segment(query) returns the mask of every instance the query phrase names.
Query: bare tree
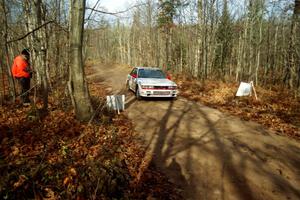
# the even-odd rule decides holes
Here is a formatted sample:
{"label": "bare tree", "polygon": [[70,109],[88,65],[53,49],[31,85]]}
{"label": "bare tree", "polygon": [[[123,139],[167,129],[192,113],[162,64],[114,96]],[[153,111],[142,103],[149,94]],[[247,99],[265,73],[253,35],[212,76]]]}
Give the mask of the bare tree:
{"label": "bare tree", "polygon": [[[10,68],[11,58],[10,60],[9,49],[10,47],[8,43],[7,44],[8,38],[8,31],[7,14],[7,9],[6,5],[5,0],[2,0],[2,7],[4,15],[3,17],[3,21],[4,27],[3,32],[5,44],[4,45],[6,61],[6,69],[9,82],[9,88],[10,94],[13,99],[14,102],[15,100],[16,94],[14,81],[12,75]],[[3,91],[5,94],[4,89],[5,91],[5,87],[3,87]]]}
{"label": "bare tree", "polygon": [[[299,37],[299,31],[300,21],[299,23],[300,17],[300,0],[295,0],[294,3],[294,9],[291,24],[289,39],[288,56],[288,62],[285,74],[284,81],[284,82],[288,83],[291,88],[294,88],[294,86],[297,76],[298,76],[297,86],[300,92],[299,76],[300,77],[300,66],[299,58],[300,60],[299,49],[299,44],[300,46]],[[298,50],[297,48],[298,45]]]}
{"label": "bare tree", "polygon": [[25,8],[27,16],[28,24],[27,30],[30,32],[34,30],[38,27],[41,27],[31,35],[31,41],[30,43],[32,47],[32,55],[33,65],[37,72],[37,82],[41,92],[42,92],[43,102],[43,109],[47,109],[48,105],[48,82],[46,70],[47,70],[46,57],[47,59],[47,47],[46,26],[42,26],[45,22],[45,6],[41,0],[37,0],[31,1],[25,0]]}
{"label": "bare tree", "polygon": [[85,5],[85,0],[71,0],[71,10],[70,33],[70,79],[70,93],[74,100],[74,106],[75,110],[76,118],[83,121],[86,121],[90,119],[93,113],[93,109],[91,103],[88,89],[84,74],[82,55],[82,44],[83,38]]}
{"label": "bare tree", "polygon": [[279,3],[280,1],[260,0],[235,1],[221,0],[195,0],[191,1],[175,0],[162,0],[158,1],[144,0],[145,5],[135,9],[132,13],[130,26],[119,18],[117,24],[106,21],[108,25],[96,31],[90,30],[89,34],[95,34],[97,38],[101,36],[100,44],[97,44],[97,52],[101,51],[107,61],[117,60],[117,62],[125,62],[126,64],[137,65],[145,64],[150,65],[154,63],[159,66],[166,65],[171,67],[173,71],[187,73],[199,78],[217,78],[226,81],[230,80],[243,81],[254,80],[256,84],[282,84],[282,80],[293,89],[300,88],[300,80],[299,53],[300,49],[299,40],[299,0],[290,1],[286,4]]}

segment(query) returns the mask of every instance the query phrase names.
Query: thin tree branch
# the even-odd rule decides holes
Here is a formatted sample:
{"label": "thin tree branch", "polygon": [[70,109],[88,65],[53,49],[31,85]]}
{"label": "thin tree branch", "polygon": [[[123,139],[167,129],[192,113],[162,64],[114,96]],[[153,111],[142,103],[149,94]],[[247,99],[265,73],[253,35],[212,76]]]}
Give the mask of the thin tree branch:
{"label": "thin tree branch", "polygon": [[[98,0],[92,9],[97,9],[96,8],[98,4],[99,4],[101,0]],[[89,20],[91,17],[93,13],[93,10],[92,11],[89,15],[87,19]]]}
{"label": "thin tree branch", "polygon": [[103,14],[107,14],[111,15],[116,16],[119,14],[125,13],[131,10],[131,9],[145,5],[147,4],[145,3],[140,3],[142,4],[138,4],[128,8],[128,9],[122,11],[114,12],[108,12],[100,10],[93,8],[86,7],[86,9],[91,10],[95,12],[101,13]]}
{"label": "thin tree branch", "polygon": [[50,21],[49,21],[43,24],[29,32],[22,36],[18,38],[10,40],[11,41],[6,41],[7,44],[21,40],[25,38],[31,34],[35,32],[41,28],[49,24],[49,23],[53,23],[56,21],[52,20]]}

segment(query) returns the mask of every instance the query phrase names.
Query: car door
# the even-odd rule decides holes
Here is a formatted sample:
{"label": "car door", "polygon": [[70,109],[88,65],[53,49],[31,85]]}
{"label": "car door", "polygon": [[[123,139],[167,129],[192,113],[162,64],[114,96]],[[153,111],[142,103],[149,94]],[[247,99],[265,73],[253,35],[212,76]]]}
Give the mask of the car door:
{"label": "car door", "polygon": [[134,90],[135,90],[136,81],[137,77],[137,68],[134,68],[130,74],[129,79],[129,87]]}

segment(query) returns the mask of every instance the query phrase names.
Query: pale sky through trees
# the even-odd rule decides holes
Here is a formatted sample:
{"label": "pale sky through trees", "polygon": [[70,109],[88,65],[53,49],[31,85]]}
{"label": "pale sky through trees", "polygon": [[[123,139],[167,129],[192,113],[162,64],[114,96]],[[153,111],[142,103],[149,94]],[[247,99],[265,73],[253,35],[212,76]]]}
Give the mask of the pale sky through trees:
{"label": "pale sky through trees", "polygon": [[[125,9],[132,5],[137,1],[133,0],[100,0],[99,7],[97,8],[105,8],[107,11],[112,12],[120,11]],[[96,4],[98,0],[87,0],[87,5],[91,6],[92,7]]]}
{"label": "pale sky through trees", "polygon": [[[136,0],[100,0],[100,3],[94,8],[97,10],[113,13],[117,13],[118,12],[123,11],[136,4]],[[99,21],[101,19],[105,19],[111,21],[111,22],[117,19],[129,19],[128,12],[122,13],[115,15],[101,14],[100,16],[99,13],[94,12],[92,16],[92,18]],[[87,0],[86,5],[86,7],[93,8],[97,2],[99,0]],[[86,16],[88,16],[90,12],[90,10],[87,10],[86,12]],[[90,22],[88,23],[93,26],[93,22]],[[94,23],[98,24],[97,23],[97,21],[94,21]]]}

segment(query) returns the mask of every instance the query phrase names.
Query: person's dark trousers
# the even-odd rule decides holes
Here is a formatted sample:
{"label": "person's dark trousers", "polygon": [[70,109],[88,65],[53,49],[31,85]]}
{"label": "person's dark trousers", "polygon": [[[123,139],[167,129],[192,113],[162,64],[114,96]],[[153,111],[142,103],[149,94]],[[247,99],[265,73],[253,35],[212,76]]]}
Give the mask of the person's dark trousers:
{"label": "person's dark trousers", "polygon": [[18,81],[22,89],[21,93],[21,97],[22,103],[30,103],[29,96],[29,91],[28,91],[30,88],[30,78],[26,78],[22,77],[23,78],[18,78]]}

